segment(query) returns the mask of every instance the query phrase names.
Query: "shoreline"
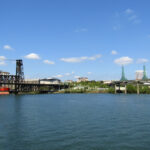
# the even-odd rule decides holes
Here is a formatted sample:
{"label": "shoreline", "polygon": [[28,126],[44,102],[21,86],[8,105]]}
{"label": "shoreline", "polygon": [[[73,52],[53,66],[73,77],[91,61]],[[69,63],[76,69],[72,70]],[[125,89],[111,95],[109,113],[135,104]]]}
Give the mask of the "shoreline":
{"label": "shoreline", "polygon": [[5,94],[1,94],[0,96],[15,95],[38,95],[42,94],[40,95],[53,94],[107,94],[118,95],[122,94],[120,95],[150,95],[149,93],[138,93],[140,94],[134,93],[120,93],[122,92],[118,93],[113,93],[107,92],[95,91],[81,92],[66,92],[59,91],[55,92],[47,92],[49,93],[35,92],[36,93],[32,92],[22,92],[15,94],[16,93]]}

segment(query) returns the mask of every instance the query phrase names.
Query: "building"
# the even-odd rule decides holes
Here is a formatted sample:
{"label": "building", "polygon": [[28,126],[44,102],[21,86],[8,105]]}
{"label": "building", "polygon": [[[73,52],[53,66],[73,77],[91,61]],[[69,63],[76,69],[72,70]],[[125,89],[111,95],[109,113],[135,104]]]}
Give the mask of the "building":
{"label": "building", "polygon": [[148,80],[148,78],[146,74],[146,66],[144,64],[143,69],[143,76],[142,80]]}
{"label": "building", "polygon": [[61,80],[56,78],[50,78],[46,79],[40,79],[39,82],[41,84],[60,84],[61,82]]}
{"label": "building", "polygon": [[143,70],[137,70],[136,73],[136,80],[142,80],[143,78],[143,72],[144,74]]}
{"label": "building", "polygon": [[79,77],[77,81],[78,82],[84,82],[88,81],[88,78],[86,77]]}
{"label": "building", "polygon": [[0,71],[0,75],[11,75],[9,74],[11,73],[7,72]]}
{"label": "building", "polygon": [[65,83],[73,83],[73,80],[66,80]]}
{"label": "building", "polygon": [[112,82],[112,80],[106,80],[102,82],[105,84],[111,84]]}
{"label": "building", "polygon": [[25,79],[24,81],[27,83],[32,84],[39,84],[39,79]]}
{"label": "building", "polygon": [[144,70],[137,70],[136,73],[136,80],[140,80],[147,81],[148,79],[146,72],[146,66],[144,64],[143,69]]}
{"label": "building", "polygon": [[122,75],[120,81],[126,81],[127,80],[125,76],[124,66],[122,66]]}

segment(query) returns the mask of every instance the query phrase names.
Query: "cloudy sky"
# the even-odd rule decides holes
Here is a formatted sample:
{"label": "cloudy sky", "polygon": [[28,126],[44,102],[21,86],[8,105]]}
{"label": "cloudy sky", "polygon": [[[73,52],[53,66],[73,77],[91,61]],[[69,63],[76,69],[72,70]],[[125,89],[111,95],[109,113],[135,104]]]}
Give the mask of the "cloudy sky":
{"label": "cloudy sky", "polygon": [[150,4],[150,0],[128,0],[124,1],[120,0],[0,0],[0,70],[12,72],[10,73],[15,74],[15,64],[13,61],[9,61],[6,59],[23,59],[24,63],[25,78],[34,78],[57,77],[63,80],[70,79],[74,79],[80,76],[86,76],[93,80],[99,80],[120,79],[121,69],[120,65],[125,65],[126,78],[131,79],[135,79],[135,70],[141,70],[143,65],[146,64],[148,74],[150,77],[150,22],[149,18],[150,10],[149,8]]}

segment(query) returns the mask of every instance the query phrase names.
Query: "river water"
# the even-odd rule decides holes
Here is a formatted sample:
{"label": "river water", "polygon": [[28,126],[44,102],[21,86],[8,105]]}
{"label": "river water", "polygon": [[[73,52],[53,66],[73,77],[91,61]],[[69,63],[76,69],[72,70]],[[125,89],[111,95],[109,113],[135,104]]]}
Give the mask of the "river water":
{"label": "river water", "polygon": [[12,95],[6,96],[0,96],[0,150],[150,150],[150,95],[126,95],[96,94],[50,94],[48,95],[22,95],[16,96]]}

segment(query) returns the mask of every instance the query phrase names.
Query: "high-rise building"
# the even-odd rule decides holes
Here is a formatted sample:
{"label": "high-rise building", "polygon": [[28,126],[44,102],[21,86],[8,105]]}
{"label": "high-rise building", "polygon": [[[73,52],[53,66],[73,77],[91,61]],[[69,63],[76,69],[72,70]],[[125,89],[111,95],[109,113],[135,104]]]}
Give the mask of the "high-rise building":
{"label": "high-rise building", "polygon": [[148,79],[146,73],[146,66],[144,64],[143,69],[143,76],[142,80],[147,80]]}
{"label": "high-rise building", "polygon": [[143,70],[137,70],[136,73],[136,80],[142,80],[143,78]]}
{"label": "high-rise building", "polygon": [[123,65],[122,68],[122,76],[120,80],[121,81],[126,81],[127,80],[125,76],[124,67]]}

